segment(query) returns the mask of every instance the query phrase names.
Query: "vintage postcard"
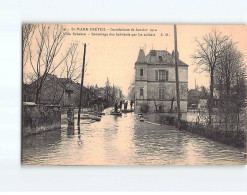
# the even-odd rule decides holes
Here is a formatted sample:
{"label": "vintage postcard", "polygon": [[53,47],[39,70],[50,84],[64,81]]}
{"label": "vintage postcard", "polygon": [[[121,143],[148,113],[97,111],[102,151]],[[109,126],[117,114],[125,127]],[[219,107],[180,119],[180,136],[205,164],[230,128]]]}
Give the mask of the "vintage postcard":
{"label": "vintage postcard", "polygon": [[182,25],[94,24],[22,24],[22,68],[23,72],[22,93],[22,165],[205,165],[246,165],[246,78],[247,48],[245,40],[247,36],[247,29],[245,25]]}

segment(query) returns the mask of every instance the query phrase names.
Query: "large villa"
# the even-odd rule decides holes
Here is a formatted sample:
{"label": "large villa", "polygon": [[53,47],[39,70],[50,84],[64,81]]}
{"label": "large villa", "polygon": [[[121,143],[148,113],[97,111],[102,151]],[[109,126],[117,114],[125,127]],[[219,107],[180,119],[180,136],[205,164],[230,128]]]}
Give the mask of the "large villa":
{"label": "large villa", "polygon": [[[149,112],[157,111],[162,112],[168,112],[171,108],[176,111],[176,90],[175,67],[175,53],[170,54],[167,50],[151,50],[146,56],[143,49],[140,49],[139,54],[137,60],[135,64],[135,107],[137,111],[141,111],[145,106]],[[179,79],[180,95],[180,104],[181,112],[187,112],[187,100],[188,78],[188,65],[179,59],[178,62]]]}

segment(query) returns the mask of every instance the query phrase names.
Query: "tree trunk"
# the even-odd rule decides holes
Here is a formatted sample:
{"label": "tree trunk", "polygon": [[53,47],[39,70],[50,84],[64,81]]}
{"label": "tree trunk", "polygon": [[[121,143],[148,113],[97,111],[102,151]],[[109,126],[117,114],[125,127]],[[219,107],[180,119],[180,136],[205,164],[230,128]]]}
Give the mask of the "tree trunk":
{"label": "tree trunk", "polygon": [[237,132],[239,129],[239,120],[240,122],[239,111],[237,114]]}
{"label": "tree trunk", "polygon": [[212,112],[213,102],[213,98],[214,82],[214,70],[215,69],[211,68],[210,77],[210,90],[209,105],[208,104],[209,112],[209,124],[213,123],[212,122]]}
{"label": "tree trunk", "polygon": [[155,99],[153,97],[155,107],[156,113],[157,111],[157,105]]}
{"label": "tree trunk", "polygon": [[172,114],[173,110],[173,105],[175,98],[172,98],[170,111]]}
{"label": "tree trunk", "polygon": [[39,88],[38,83],[36,89],[35,103],[38,104],[39,102]]}

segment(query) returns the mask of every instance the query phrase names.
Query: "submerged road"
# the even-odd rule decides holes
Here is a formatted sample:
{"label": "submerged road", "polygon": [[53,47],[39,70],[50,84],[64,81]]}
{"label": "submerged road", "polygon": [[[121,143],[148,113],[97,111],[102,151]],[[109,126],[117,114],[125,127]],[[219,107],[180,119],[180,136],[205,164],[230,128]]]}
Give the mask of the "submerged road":
{"label": "submerged road", "polygon": [[185,131],[180,131],[171,126],[160,125],[150,121],[143,122],[139,121],[139,116],[133,113],[128,113],[124,114],[120,117],[109,115],[110,109],[105,109],[106,115],[102,117],[102,121],[86,124],[81,124],[80,130],[68,130],[65,119],[62,124],[61,131],[52,131],[37,135],[30,136],[24,139],[22,151],[22,163],[25,165],[204,165],[227,164],[245,164],[246,160],[243,154],[243,149],[234,148]]}

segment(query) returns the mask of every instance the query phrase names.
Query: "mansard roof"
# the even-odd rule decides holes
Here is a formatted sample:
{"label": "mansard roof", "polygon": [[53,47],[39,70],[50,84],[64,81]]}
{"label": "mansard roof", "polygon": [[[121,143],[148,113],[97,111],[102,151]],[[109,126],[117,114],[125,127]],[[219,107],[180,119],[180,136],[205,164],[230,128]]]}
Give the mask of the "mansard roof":
{"label": "mansard roof", "polygon": [[[143,49],[140,49],[137,61],[137,63],[147,63],[152,65],[159,64],[175,64],[175,55],[173,50],[172,54],[165,50],[150,50],[150,52],[145,56]],[[178,65],[183,66],[188,66],[188,65],[179,59],[178,61]]]}

